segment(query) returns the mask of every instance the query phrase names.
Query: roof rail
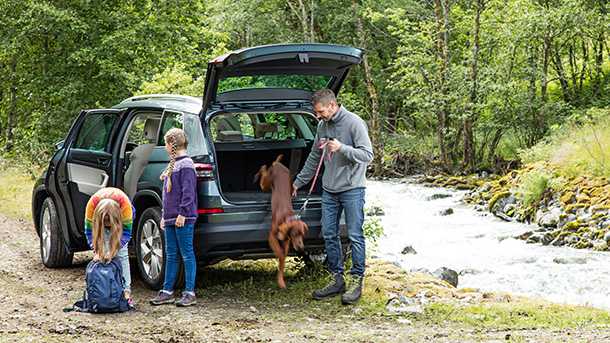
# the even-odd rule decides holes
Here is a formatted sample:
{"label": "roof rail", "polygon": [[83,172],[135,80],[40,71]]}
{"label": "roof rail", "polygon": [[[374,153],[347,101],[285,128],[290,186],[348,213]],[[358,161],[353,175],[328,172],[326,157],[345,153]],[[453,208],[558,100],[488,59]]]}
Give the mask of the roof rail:
{"label": "roof rail", "polygon": [[149,100],[166,100],[187,102],[197,104],[201,104],[202,99],[190,96],[179,95],[175,94],[149,94],[145,95],[140,95],[131,97],[123,100],[121,103],[125,103],[129,102]]}

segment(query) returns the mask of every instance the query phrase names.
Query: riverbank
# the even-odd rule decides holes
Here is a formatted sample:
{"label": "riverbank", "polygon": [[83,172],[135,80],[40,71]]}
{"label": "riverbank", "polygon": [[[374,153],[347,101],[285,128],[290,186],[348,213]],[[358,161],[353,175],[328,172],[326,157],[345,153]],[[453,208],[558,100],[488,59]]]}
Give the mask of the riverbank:
{"label": "riverbank", "polygon": [[[607,251],[610,240],[610,184],[606,178],[581,176],[569,177],[562,175],[550,163],[533,163],[491,181],[475,183],[470,180],[470,184],[478,186],[464,196],[464,201],[480,212],[489,211],[497,217],[510,222],[514,221],[539,225],[533,230],[525,231],[516,237],[530,243],[557,246],[568,246],[579,249],[589,248],[598,251]],[[437,184],[442,184],[446,178],[434,178]]]}

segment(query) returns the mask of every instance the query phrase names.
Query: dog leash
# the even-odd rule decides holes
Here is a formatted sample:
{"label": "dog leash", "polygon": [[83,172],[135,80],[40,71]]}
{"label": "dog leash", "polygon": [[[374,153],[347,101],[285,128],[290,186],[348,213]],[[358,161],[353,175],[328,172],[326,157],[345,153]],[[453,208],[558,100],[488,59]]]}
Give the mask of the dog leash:
{"label": "dog leash", "polygon": [[[316,171],[310,189],[308,193],[305,201],[300,209],[297,214],[293,216],[294,219],[299,220],[301,219],[301,214],[305,211],[316,183],[320,170],[326,154],[326,146],[324,146]],[[330,154],[329,157],[331,156]]]}

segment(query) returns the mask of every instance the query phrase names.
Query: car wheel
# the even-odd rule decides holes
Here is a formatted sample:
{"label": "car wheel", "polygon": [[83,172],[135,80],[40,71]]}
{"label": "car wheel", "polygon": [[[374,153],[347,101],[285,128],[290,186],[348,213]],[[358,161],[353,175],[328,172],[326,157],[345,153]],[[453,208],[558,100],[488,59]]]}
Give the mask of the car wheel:
{"label": "car wheel", "polygon": [[44,201],[41,208],[39,220],[40,234],[40,247],[41,259],[44,265],[51,268],[66,267],[72,265],[73,255],[69,250],[64,241],[60,226],[54,201],[48,196]]}
{"label": "car wheel", "polygon": [[[136,255],[137,264],[140,276],[144,283],[151,289],[160,289],[163,285],[164,279],[166,255],[165,252],[165,238],[162,230],[160,226],[161,218],[161,209],[158,207],[152,207],[145,210],[140,217],[135,235],[134,243]],[[180,265],[176,283],[176,287],[180,286],[183,282],[184,276],[182,269],[182,265]]]}
{"label": "car wheel", "polygon": [[160,227],[161,211],[160,207],[153,207],[145,210],[140,217],[135,235],[134,243],[138,268],[141,278],[148,287],[155,289],[161,288],[163,282],[165,254],[164,249],[164,236]]}

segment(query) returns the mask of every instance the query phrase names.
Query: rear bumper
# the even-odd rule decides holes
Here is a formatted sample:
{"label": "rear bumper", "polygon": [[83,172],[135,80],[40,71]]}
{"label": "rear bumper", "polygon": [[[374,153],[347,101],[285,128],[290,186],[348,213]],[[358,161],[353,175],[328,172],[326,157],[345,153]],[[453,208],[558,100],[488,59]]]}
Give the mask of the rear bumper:
{"label": "rear bumper", "polygon": [[[274,256],[268,244],[268,236],[271,225],[270,220],[258,224],[213,220],[221,217],[217,214],[207,222],[199,221],[196,226],[194,236],[194,246],[198,262],[202,264],[211,264],[223,259],[249,259],[268,258]],[[311,254],[324,252],[324,240],[322,234],[320,221],[303,218],[309,228],[308,234],[305,238],[305,252]],[[340,225],[340,235],[342,242],[347,242],[347,229],[343,220]],[[290,255],[296,255],[299,253],[291,249]]]}

